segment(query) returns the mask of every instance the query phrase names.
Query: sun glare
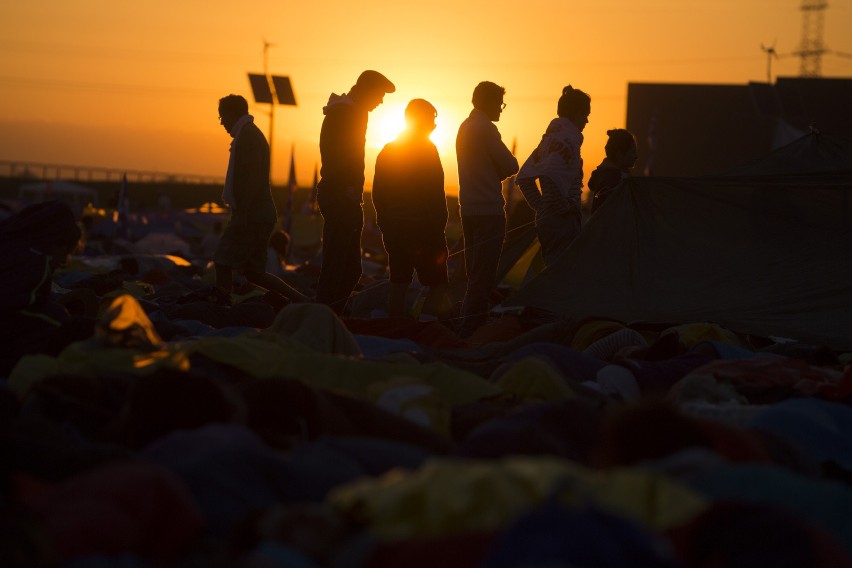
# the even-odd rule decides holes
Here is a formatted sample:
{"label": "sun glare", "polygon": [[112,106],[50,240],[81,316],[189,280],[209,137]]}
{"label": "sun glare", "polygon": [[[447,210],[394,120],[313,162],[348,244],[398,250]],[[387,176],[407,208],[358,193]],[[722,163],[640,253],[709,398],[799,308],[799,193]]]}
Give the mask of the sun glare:
{"label": "sun glare", "polygon": [[[370,147],[379,150],[386,144],[396,138],[405,128],[404,110],[406,105],[400,104],[383,104],[377,108],[370,114],[366,139],[366,144]],[[444,155],[453,149],[454,135],[447,123],[447,119],[439,114],[436,123],[436,128],[430,137],[437,147],[440,154]]]}
{"label": "sun glare", "polygon": [[404,110],[404,106],[397,104],[383,104],[371,112],[369,119],[366,140],[367,145],[380,150],[384,145],[393,140],[405,129]]}
{"label": "sun glare", "polygon": [[451,130],[446,122],[442,121],[441,116],[439,115],[436,122],[436,128],[430,136],[430,138],[436,146],[439,152],[442,156],[451,152],[454,151],[454,141],[455,133],[451,131]]}

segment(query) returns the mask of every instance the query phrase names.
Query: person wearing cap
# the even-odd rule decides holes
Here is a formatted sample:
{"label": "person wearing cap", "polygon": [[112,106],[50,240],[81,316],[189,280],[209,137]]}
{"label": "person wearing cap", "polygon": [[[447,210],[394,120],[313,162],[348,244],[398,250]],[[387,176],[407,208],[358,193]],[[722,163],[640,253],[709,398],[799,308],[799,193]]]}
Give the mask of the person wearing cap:
{"label": "person wearing cap", "polygon": [[461,337],[467,337],[487,321],[490,293],[496,282],[498,265],[505,233],[505,201],[502,191],[502,181],[518,171],[518,161],[505,145],[495,124],[506,106],[504,102],[505,88],[489,81],[477,84],[472,96],[473,110],[459,127],[456,142],[459,182],[459,202],[465,246],[465,263],[468,281],[462,308],[463,320],[458,332]]}
{"label": "person wearing cap", "polygon": [[393,316],[405,316],[405,299],[415,271],[421,285],[429,288],[422,309],[422,314],[444,319],[450,316],[451,305],[448,294],[448,280],[447,265],[448,251],[445,233],[448,216],[444,184],[444,172],[436,146],[429,138],[436,126],[437,109],[425,99],[412,99],[405,109],[406,129],[393,141],[385,145],[377,157],[372,193],[372,198],[388,259],[390,274],[390,288],[388,298],[388,315]]}
{"label": "person wearing cap", "polygon": [[320,136],[321,167],[320,180],[317,185],[317,202],[324,221],[322,239],[323,262],[317,286],[316,301],[330,306],[338,315],[342,314],[348,298],[359,282],[361,275],[361,236],[364,221],[362,196],[364,187],[365,141],[369,113],[382,103],[385,95],[395,91],[395,85],[378,71],[368,70],[362,73],[348,93],[342,95],[332,94],[323,110],[324,116]]}

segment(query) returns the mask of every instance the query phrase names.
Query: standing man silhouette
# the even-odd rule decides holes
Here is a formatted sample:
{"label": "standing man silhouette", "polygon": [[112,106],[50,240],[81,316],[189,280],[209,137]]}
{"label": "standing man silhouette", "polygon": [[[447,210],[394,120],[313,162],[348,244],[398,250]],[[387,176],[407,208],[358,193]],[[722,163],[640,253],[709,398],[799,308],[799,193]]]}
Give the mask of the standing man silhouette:
{"label": "standing man silhouette", "polygon": [[232,94],[220,99],[218,107],[220,122],[233,139],[222,198],[231,210],[230,220],[219,241],[213,256],[218,303],[230,303],[234,270],[242,271],[248,281],[264,289],[278,293],[291,301],[302,302],[308,299],[277,277],[266,272],[268,241],[277,220],[277,213],[271,194],[269,173],[270,156],[268,143],[248,112],[248,104],[244,97]]}
{"label": "standing man silhouette", "polygon": [[456,141],[459,181],[459,199],[465,246],[465,261],[468,281],[462,309],[463,320],[459,332],[459,336],[466,337],[487,321],[490,291],[495,284],[506,224],[505,201],[502,191],[502,181],[518,171],[518,161],[505,145],[495,124],[506,106],[504,102],[505,88],[492,82],[485,81],[478,84],[473,92],[472,101],[474,107],[469,116],[460,126]]}
{"label": "standing man silhouette", "polygon": [[317,201],[324,220],[322,239],[323,262],[317,288],[316,300],[330,306],[338,315],[342,314],[348,299],[361,278],[361,235],[364,223],[363,200],[365,157],[365,139],[369,113],[383,102],[384,95],[395,91],[395,85],[378,71],[368,70],[362,73],[348,93],[343,95],[331,94],[327,105],[323,108],[324,118],[320,134],[321,178],[317,186]]}

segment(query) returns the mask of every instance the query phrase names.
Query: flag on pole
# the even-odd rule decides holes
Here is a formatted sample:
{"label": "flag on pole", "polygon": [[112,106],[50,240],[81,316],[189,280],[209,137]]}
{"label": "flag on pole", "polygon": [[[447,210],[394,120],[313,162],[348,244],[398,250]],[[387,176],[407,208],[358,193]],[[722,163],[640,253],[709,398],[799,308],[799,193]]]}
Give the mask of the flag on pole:
{"label": "flag on pole", "polygon": [[319,178],[318,173],[318,168],[315,163],[315,168],[314,173],[310,199],[311,216],[315,216],[317,212],[317,195]]}
{"label": "flag on pole", "polygon": [[127,193],[127,176],[125,172],[122,177],[122,181],[118,198],[117,207],[117,212],[118,234],[124,239],[130,239],[129,214],[129,205]]}
{"label": "flag on pole", "polygon": [[285,208],[286,208],[284,219],[284,229],[290,236],[292,232],[292,213],[293,195],[298,188],[295,171],[294,145],[291,145],[290,167],[288,184],[287,185],[287,195]]}

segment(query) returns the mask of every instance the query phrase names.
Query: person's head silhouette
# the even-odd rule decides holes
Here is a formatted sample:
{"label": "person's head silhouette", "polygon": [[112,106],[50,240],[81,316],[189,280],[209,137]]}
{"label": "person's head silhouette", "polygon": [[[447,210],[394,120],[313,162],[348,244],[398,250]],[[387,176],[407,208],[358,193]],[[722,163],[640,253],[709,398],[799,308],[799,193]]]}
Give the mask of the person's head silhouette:
{"label": "person's head silhouette", "polygon": [[635,138],[631,132],[625,129],[611,129],[607,131],[608,140],[605,146],[606,157],[623,169],[628,170],[634,166],[637,159],[637,147]]}
{"label": "person's head silhouette", "polygon": [[424,99],[414,99],[410,101],[405,110],[405,118],[407,130],[412,134],[419,134],[425,136],[429,136],[436,126],[435,121],[437,115],[437,111],[433,105]]}
{"label": "person's head silhouette", "polygon": [[239,95],[231,94],[220,99],[218,107],[220,124],[230,133],[232,128],[239,119],[248,113],[248,104],[245,98]]}
{"label": "person's head silhouette", "polygon": [[490,81],[485,81],[480,83],[475,87],[472,98],[474,108],[484,112],[492,122],[499,121],[502,112],[506,106],[504,102],[505,88]]}
{"label": "person's head silhouette", "polygon": [[568,118],[581,133],[588,122],[588,118],[590,111],[591,99],[589,95],[580,90],[569,85],[563,88],[563,92],[558,102],[557,113],[558,117]]}
{"label": "person's head silhouette", "polygon": [[395,92],[395,86],[392,82],[379,72],[372,70],[365,70],[358,78],[355,85],[351,88],[348,94],[356,103],[364,106],[370,111],[374,110],[378,105],[382,103],[385,94]]}

